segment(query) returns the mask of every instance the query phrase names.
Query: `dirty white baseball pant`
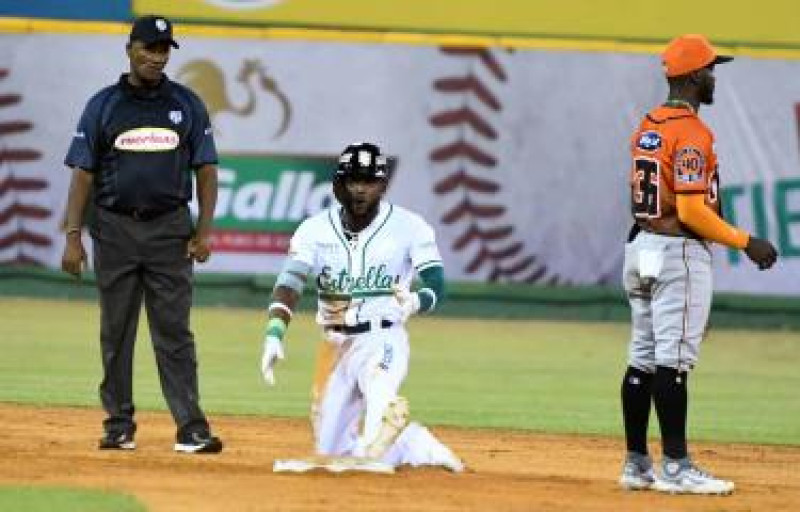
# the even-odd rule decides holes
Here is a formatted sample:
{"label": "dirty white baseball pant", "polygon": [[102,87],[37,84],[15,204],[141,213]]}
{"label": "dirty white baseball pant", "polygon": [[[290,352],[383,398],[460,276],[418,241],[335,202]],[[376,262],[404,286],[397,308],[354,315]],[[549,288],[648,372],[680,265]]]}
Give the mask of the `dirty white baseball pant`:
{"label": "dirty white baseball pant", "polygon": [[[332,333],[321,343],[312,393],[312,424],[318,454],[332,456],[359,456],[364,443],[359,441],[363,419],[363,438],[369,440],[375,436],[382,423],[382,417],[390,401],[395,398],[407,373],[409,360],[409,346],[407,333],[401,324],[387,328],[374,329],[367,333],[347,336]],[[395,442],[383,456],[383,461],[390,464],[429,465],[452,466],[454,455],[428,429],[412,421],[400,434]]]}

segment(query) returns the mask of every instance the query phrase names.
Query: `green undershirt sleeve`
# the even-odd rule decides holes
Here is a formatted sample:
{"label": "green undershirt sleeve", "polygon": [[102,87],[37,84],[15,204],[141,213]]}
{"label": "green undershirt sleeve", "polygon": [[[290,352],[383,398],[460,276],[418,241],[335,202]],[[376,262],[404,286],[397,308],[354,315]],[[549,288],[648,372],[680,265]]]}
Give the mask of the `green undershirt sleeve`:
{"label": "green undershirt sleeve", "polygon": [[439,265],[435,265],[426,268],[419,272],[419,276],[422,281],[423,285],[417,292],[420,300],[420,312],[426,312],[431,311],[445,298],[445,284],[443,267]]}

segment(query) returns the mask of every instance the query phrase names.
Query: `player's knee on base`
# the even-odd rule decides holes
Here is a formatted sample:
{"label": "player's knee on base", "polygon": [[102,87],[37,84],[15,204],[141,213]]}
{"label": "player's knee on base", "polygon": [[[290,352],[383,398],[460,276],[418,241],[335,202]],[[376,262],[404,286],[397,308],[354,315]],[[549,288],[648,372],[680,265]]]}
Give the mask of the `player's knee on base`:
{"label": "player's knee on base", "polygon": [[409,406],[406,398],[398,396],[389,402],[384,411],[380,427],[377,433],[372,440],[366,439],[365,455],[376,459],[380,458],[386,453],[409,422]]}

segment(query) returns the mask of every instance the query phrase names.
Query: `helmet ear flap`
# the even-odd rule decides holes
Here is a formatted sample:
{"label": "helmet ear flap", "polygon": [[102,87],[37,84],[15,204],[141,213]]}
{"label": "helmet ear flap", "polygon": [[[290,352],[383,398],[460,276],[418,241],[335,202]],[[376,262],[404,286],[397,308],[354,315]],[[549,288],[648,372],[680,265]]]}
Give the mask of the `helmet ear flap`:
{"label": "helmet ear flap", "polygon": [[384,178],[388,178],[388,164],[387,159],[383,154],[378,154],[375,159],[376,175],[378,177]]}
{"label": "helmet ear flap", "polygon": [[341,177],[337,174],[332,181],[333,194],[336,200],[342,205],[346,205],[349,203],[347,190],[346,190],[344,177]]}

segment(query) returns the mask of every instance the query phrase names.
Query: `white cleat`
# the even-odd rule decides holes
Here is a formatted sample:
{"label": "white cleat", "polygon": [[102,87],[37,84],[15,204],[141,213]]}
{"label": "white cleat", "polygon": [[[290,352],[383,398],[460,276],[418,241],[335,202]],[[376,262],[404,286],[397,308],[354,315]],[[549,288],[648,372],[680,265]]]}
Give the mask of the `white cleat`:
{"label": "white cleat", "polygon": [[429,455],[433,465],[441,466],[454,473],[461,473],[465,471],[465,466],[462,460],[458,457],[445,445],[437,440],[437,442],[431,446]]}
{"label": "white cleat", "polygon": [[430,466],[438,466],[455,473],[465,472],[465,464],[453,451],[438,439],[425,427],[415,422],[411,422],[398,439],[398,448],[393,455],[399,455],[397,464],[407,464],[413,467]]}
{"label": "white cleat", "polygon": [[442,465],[448,470],[454,473],[460,473],[464,472],[465,468],[463,461],[459,458],[448,448],[446,448],[449,453],[444,457],[444,461]]}
{"label": "white cleat", "polygon": [[661,474],[656,479],[652,488],[660,492],[675,494],[725,495],[732,494],[735,486],[733,482],[717,478],[693,464],[689,458],[678,460],[666,459],[663,465]]}
{"label": "white cleat", "polygon": [[647,490],[652,488],[655,482],[655,474],[651,464],[640,463],[630,460],[626,460],[619,481],[620,486],[626,490]]}

